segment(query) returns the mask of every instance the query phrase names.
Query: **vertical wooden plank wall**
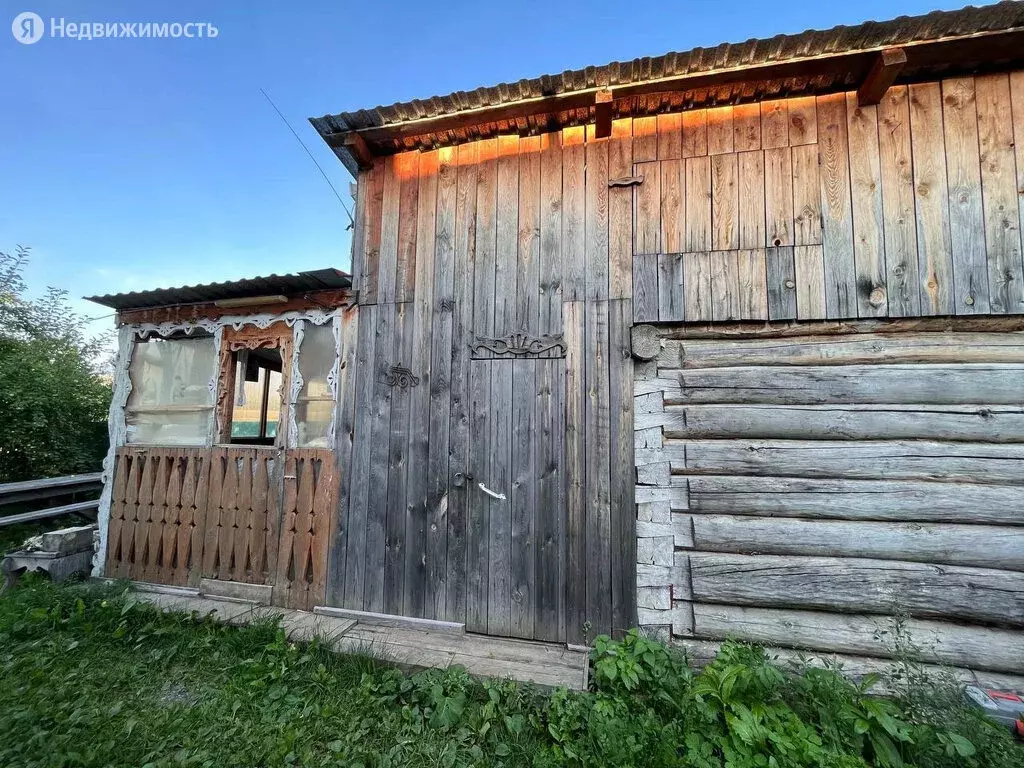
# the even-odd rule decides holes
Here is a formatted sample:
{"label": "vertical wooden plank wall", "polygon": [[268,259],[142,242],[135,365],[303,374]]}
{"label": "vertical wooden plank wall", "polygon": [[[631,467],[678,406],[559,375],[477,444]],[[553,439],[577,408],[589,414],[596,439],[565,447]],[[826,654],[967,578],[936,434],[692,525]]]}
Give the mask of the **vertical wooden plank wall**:
{"label": "vertical wooden plank wall", "polygon": [[638,322],[822,319],[1024,313],[1024,280],[1019,186],[1024,109],[1020,72],[892,87],[877,106],[860,107],[853,92],[689,111],[679,120],[636,118],[634,124],[650,123],[650,137],[634,155],[633,175],[644,178],[634,191],[634,319]]}
{"label": "vertical wooden plank wall", "polygon": [[[583,127],[525,138],[503,136],[424,153],[409,153],[382,160],[361,175],[354,259],[359,277],[358,317],[342,399],[352,416],[341,423],[347,468],[331,561],[330,602],[349,608],[463,622],[472,631],[549,640],[580,641],[633,626],[635,557],[632,438],[632,366],[628,338],[633,316],[633,190],[609,185],[609,179],[632,174],[634,158],[633,120],[615,120],[612,137],[598,140]],[[541,354],[494,355],[473,350],[479,338],[501,339],[515,332],[564,344]],[[682,165],[678,140],[649,145],[651,153],[675,156],[681,185]],[[488,497],[477,484],[505,493],[505,500]]]}

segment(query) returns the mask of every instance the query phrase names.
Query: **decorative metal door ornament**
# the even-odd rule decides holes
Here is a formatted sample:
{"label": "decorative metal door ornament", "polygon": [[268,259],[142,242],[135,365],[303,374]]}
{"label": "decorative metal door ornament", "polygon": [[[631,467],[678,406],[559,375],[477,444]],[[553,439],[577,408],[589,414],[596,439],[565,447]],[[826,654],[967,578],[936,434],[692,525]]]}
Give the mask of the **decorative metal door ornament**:
{"label": "decorative metal door ornament", "polygon": [[381,382],[393,387],[397,386],[403,389],[407,389],[419,384],[420,379],[408,368],[401,366],[393,365],[388,369],[381,372]]}
{"label": "decorative metal door ornament", "polygon": [[544,352],[555,351],[557,357],[564,357],[567,348],[562,334],[536,336],[521,331],[512,333],[502,338],[494,338],[477,336],[470,347],[474,357],[480,357],[483,352],[488,351],[498,355],[510,354],[517,356],[538,356]]}

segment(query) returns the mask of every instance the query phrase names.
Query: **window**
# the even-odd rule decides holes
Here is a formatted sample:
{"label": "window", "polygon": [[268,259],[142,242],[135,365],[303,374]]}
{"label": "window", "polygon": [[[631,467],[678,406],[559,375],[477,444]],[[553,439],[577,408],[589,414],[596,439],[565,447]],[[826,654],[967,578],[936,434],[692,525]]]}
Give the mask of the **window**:
{"label": "window", "polygon": [[203,445],[208,439],[214,405],[214,395],[209,385],[215,369],[214,343],[211,336],[173,339],[150,337],[135,344],[129,371],[132,387],[125,411],[128,444]]}
{"label": "window", "polygon": [[307,321],[298,351],[298,367],[302,382],[294,407],[294,416],[296,424],[296,447],[307,448],[334,448],[330,443],[330,428],[334,412],[334,398],[331,388],[337,357],[336,344],[332,322],[317,326]]}
{"label": "window", "polygon": [[234,353],[235,377],[235,387],[231,417],[230,443],[257,445],[274,445],[280,418],[282,394],[282,359],[279,348],[261,348],[250,350],[244,350]]}

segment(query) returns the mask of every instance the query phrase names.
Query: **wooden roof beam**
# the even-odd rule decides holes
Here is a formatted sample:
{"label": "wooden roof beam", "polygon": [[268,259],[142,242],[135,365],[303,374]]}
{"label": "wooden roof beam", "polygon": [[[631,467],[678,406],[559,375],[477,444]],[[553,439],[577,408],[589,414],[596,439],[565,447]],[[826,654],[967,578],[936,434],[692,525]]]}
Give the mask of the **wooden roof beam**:
{"label": "wooden roof beam", "polygon": [[347,148],[361,170],[365,170],[371,168],[374,163],[374,155],[363,136],[355,132],[350,132],[338,135],[339,142],[328,141],[329,145],[336,148],[341,147]]}
{"label": "wooden roof beam", "polygon": [[857,91],[858,105],[863,106],[875,105],[879,103],[887,91],[892,85],[907,62],[907,56],[905,50],[901,48],[890,48],[882,50],[878,53],[867,76],[861,84]]}
{"label": "wooden roof beam", "polygon": [[613,113],[613,95],[611,89],[603,89],[595,92],[595,139],[608,138],[611,134]]}

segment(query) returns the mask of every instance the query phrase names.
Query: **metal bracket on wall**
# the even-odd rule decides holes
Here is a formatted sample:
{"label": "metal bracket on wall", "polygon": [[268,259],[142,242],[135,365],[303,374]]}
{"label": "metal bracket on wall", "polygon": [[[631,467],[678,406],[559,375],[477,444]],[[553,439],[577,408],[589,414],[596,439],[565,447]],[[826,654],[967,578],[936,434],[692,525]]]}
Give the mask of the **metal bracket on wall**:
{"label": "metal bracket on wall", "polygon": [[644,182],[644,176],[634,176],[630,177],[624,177],[608,180],[608,188],[619,187],[627,187],[639,185]]}
{"label": "metal bracket on wall", "polygon": [[562,334],[537,336],[522,332],[515,332],[501,338],[494,338],[479,336],[470,345],[473,358],[485,358],[484,352],[490,352],[496,355],[537,356],[545,352],[551,351],[555,353],[552,357],[564,357],[567,349]]}
{"label": "metal bracket on wall", "polygon": [[397,386],[403,389],[407,389],[417,385],[420,380],[410,369],[402,366],[392,365],[389,369],[382,371],[380,381],[392,387]]}

